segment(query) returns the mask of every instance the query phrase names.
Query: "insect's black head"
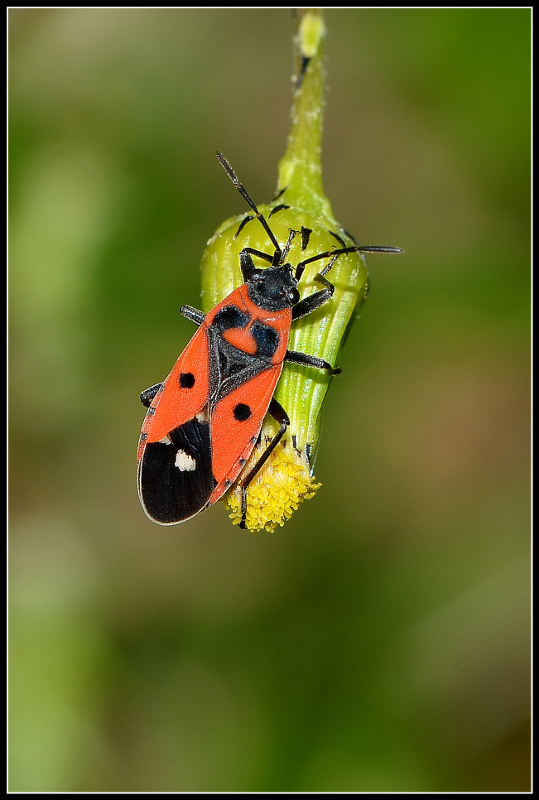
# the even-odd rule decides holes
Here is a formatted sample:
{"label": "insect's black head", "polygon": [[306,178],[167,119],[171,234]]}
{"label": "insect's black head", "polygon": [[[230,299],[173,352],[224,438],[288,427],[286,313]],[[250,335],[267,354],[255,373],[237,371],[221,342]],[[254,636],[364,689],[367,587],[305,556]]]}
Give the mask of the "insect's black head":
{"label": "insect's black head", "polygon": [[247,284],[250,299],[259,307],[268,311],[278,311],[295,305],[299,300],[300,295],[297,288],[297,284],[292,267],[289,263],[276,267],[271,266],[264,269],[254,269],[249,278]]}

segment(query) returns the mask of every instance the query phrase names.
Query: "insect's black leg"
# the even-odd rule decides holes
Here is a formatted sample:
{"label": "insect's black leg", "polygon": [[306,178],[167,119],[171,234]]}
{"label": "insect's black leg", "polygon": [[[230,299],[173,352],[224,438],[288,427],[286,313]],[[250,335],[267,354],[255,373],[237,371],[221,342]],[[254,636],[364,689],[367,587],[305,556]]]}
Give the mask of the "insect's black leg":
{"label": "insect's black leg", "polygon": [[251,248],[244,248],[240,253],[240,266],[244,282],[247,282],[256,268],[252,259],[252,254],[267,261],[272,264],[273,260],[272,256],[261,251]]}
{"label": "insect's black leg", "polygon": [[294,363],[326,370],[332,375],[340,374],[342,371],[339,367],[334,368],[325,360],[302,352],[287,350],[285,356],[285,360]]}
{"label": "insect's black leg", "polygon": [[332,296],[334,289],[333,285],[327,281],[324,277],[332,268],[339,255],[355,252],[378,252],[399,253],[403,251],[399,248],[388,246],[361,246],[357,245],[324,252],[298,263],[295,272],[295,279],[299,281],[307,264],[326,258],[331,258],[328,263],[315,278],[318,282],[322,282],[327,288],[302,300],[294,306],[292,319],[294,320],[307,315],[321,305]]}
{"label": "insect's black leg", "polygon": [[149,407],[152,401],[157,394],[163,387],[163,383],[159,383],[152,386],[142,392],[140,396],[140,400],[144,406]]}
{"label": "insect's black leg", "polygon": [[305,316],[315,310],[332,297],[334,292],[334,286],[321,275],[316,275],[316,280],[324,284],[325,288],[299,301],[292,309],[292,321]]}
{"label": "insect's black leg", "polygon": [[248,474],[242,483],[242,517],[239,527],[245,529],[246,516],[247,512],[247,489],[250,483],[267,460],[283,436],[290,424],[290,420],[284,408],[273,398],[272,399],[268,411],[281,426],[278,432],[268,445],[266,449],[255,465]]}
{"label": "insect's black leg", "polygon": [[188,319],[198,325],[201,325],[204,321],[206,317],[205,313],[191,306],[185,305],[180,308],[180,313]]}
{"label": "insect's black leg", "polygon": [[259,256],[271,261],[271,257],[248,248],[241,251],[239,256],[240,260],[240,266],[244,282],[247,282],[250,278],[255,269],[251,254],[259,255]]}

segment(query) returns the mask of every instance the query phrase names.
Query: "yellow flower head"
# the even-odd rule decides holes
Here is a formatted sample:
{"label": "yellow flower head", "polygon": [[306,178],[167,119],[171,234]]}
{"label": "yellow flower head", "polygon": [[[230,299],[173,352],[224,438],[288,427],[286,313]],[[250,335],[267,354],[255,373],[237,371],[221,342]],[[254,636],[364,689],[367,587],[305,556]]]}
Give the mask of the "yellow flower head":
{"label": "yellow flower head", "polygon": [[[263,530],[273,532],[278,525],[282,527],[303,501],[312,497],[320,486],[311,475],[310,467],[305,453],[294,449],[291,439],[288,437],[279,443],[262,469],[249,485],[246,526],[252,532]],[[241,485],[236,484],[225,498],[225,504],[230,512],[230,516],[234,524],[239,524],[242,517],[242,498]],[[263,434],[260,445],[256,448],[245,469],[250,471],[267,446],[268,435]]]}

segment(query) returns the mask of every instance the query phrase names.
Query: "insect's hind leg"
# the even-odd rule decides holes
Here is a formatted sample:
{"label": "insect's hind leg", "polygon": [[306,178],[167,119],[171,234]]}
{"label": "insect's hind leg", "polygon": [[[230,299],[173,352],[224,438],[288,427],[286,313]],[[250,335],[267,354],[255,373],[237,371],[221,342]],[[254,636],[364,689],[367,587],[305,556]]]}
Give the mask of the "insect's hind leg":
{"label": "insect's hind leg", "polygon": [[149,408],[153,400],[158,393],[163,387],[163,383],[159,383],[152,386],[145,390],[140,394],[140,398],[141,402],[144,406]]}
{"label": "insect's hind leg", "polygon": [[336,375],[341,374],[342,371],[340,367],[333,368],[326,360],[301,352],[291,350],[287,350],[285,356],[285,360],[289,362],[325,370],[331,375]]}
{"label": "insect's hind leg", "polygon": [[280,425],[279,431],[270,442],[262,455],[248,474],[242,483],[242,501],[241,505],[242,515],[239,527],[242,529],[246,529],[247,499],[247,490],[249,485],[265,463],[275,448],[282,438],[290,424],[290,420],[285,410],[275,398],[272,398],[268,411]]}

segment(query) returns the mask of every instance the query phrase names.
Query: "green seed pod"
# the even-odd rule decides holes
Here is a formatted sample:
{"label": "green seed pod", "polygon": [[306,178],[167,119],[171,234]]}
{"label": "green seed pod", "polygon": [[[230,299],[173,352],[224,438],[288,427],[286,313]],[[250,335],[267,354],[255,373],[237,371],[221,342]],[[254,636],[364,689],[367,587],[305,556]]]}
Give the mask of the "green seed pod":
{"label": "green seed pod", "polygon": [[[322,121],[322,44],[325,32],[320,11],[315,9],[301,10],[295,42],[296,70],[292,126],[286,153],[280,164],[278,194],[270,204],[258,206],[282,248],[286,245],[291,230],[295,232],[287,258],[294,268],[299,262],[328,251],[355,246],[355,241],[335,220],[322,188],[320,160]],[[251,530],[273,530],[284,523],[303,500],[312,496],[319,487],[313,476],[313,464],[318,442],[321,406],[332,377],[322,370],[285,362],[275,396],[290,417],[290,428],[248,488],[246,527]],[[368,290],[368,273],[362,254],[353,252],[337,256],[328,277],[335,288],[332,298],[315,311],[292,324],[288,348],[322,358],[334,366],[347,328]],[[202,307],[207,312],[242,283],[239,255],[246,246],[272,255],[274,248],[260,221],[250,212],[224,221],[209,241],[202,258]],[[266,416],[259,444],[226,499],[233,521],[239,523],[241,516],[241,483],[277,432],[278,426],[271,416]],[[302,299],[324,287],[315,277],[331,261],[328,257],[307,264],[298,287]],[[267,263],[254,256],[255,266],[266,267]]]}

